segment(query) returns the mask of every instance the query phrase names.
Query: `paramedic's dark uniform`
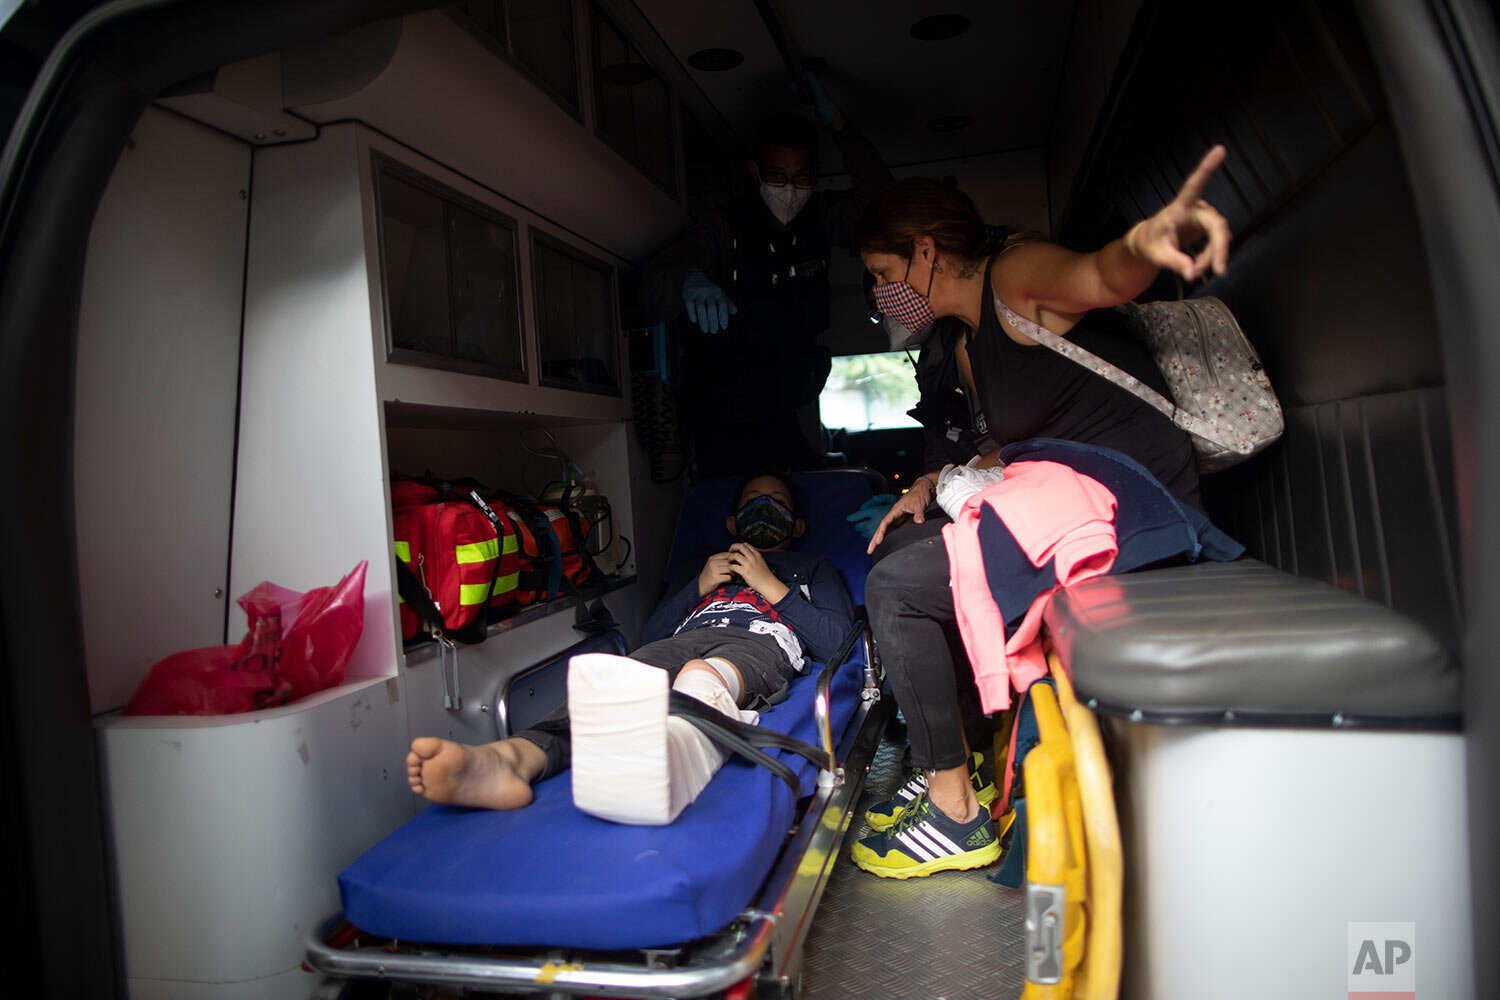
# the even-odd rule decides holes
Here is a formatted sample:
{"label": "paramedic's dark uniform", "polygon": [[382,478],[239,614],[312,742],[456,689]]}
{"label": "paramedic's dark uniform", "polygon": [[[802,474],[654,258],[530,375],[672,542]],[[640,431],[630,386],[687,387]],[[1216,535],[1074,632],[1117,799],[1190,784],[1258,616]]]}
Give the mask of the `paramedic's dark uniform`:
{"label": "paramedic's dark uniform", "polygon": [[[736,665],[744,682],[743,705],[753,709],[768,707],[785,699],[791,675],[807,668],[794,662],[783,643],[789,633],[800,658],[822,662],[836,653],[853,624],[854,609],[840,572],[829,560],[817,554],[792,551],[762,552],[769,569],[789,588],[789,593],[773,606],[751,591],[749,600],[740,600],[737,592],[744,584],[723,586],[703,597],[698,594],[697,573],[659,606],[643,628],[643,645],[630,654],[633,658],[666,670],[673,678],[688,660],[718,656]],[[539,781],[569,768],[571,743],[567,710],[565,705],[532,728],[517,734],[542,748],[548,761]],[[720,625],[719,605],[753,603],[758,613],[730,610],[721,612],[726,624]],[[744,625],[753,619],[762,623],[760,632],[755,624]],[[783,639],[776,638],[777,626],[782,626]]]}
{"label": "paramedic's dark uniform", "polygon": [[[849,125],[833,134],[855,186],[842,192],[817,191],[787,227],[774,220],[756,190],[736,198],[707,215],[648,265],[641,286],[642,305],[649,319],[674,321],[683,348],[683,431],[693,442],[701,475],[727,474],[770,465],[804,468],[819,464],[821,448],[814,449],[799,426],[795,409],[818,398],[830,367],[829,350],[815,342],[830,323],[829,257],[833,248],[849,249],[861,217],[876,192],[892,178],[874,146]],[[699,270],[720,286],[738,309],[725,330],[709,336],[685,318],[681,291],[685,279]]]}

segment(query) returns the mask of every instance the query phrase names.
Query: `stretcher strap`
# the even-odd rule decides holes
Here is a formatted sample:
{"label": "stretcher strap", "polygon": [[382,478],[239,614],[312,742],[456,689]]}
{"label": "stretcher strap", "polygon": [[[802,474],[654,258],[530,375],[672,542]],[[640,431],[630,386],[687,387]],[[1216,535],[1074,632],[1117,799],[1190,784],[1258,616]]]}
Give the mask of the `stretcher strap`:
{"label": "stretcher strap", "polygon": [[683,692],[672,690],[670,694],[669,713],[687,720],[720,745],[769,770],[789,785],[795,798],[801,798],[801,786],[795,772],[785,763],[765,752],[766,747],[786,750],[802,756],[820,768],[829,767],[828,754],[821,749],[783,733],[764,727],[748,724],[724,714]]}

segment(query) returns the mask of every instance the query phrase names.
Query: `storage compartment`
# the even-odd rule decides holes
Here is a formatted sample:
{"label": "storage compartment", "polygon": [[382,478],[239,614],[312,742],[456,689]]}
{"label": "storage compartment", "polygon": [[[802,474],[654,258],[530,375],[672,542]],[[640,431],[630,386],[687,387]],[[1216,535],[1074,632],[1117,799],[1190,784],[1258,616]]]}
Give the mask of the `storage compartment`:
{"label": "storage compartment", "polygon": [[521,325],[520,278],[515,220],[459,195],[386,158],[377,157],[374,171],[388,360],[431,365],[525,382],[527,376]]}
{"label": "storage compartment", "polygon": [[635,574],[631,453],[625,421],[593,422],[510,413],[478,413],[387,402],[385,409],[388,466],[392,475],[423,476],[446,480],[475,479],[492,490],[559,504],[566,486],[588,495],[574,504],[591,525],[585,545],[610,586]]}

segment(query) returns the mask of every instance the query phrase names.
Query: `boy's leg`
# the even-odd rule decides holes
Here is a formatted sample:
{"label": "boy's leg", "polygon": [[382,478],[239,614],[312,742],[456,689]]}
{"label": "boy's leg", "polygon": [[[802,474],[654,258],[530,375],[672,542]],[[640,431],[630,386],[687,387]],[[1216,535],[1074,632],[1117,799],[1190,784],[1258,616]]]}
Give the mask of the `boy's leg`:
{"label": "boy's leg", "polygon": [[640,648],[633,659],[614,657],[577,657],[570,668],[569,693],[573,724],[574,801],[579,808],[613,821],[655,826],[671,822],[700,793],[724,762],[727,753],[688,721],[668,714],[669,690],[663,675],[648,670],[648,665],[666,667],[674,659],[677,672],[671,686],[732,717],[754,721],[736,707],[748,703],[763,703],[786,688],[775,661],[787,662],[773,640],[715,629],[702,629]]}

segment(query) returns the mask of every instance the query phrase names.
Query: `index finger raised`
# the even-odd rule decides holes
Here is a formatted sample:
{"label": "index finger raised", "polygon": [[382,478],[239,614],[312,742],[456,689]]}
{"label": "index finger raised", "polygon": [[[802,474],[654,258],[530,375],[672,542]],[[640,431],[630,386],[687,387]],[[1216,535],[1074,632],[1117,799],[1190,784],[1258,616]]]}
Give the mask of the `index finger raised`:
{"label": "index finger raised", "polygon": [[1200,199],[1207,184],[1227,156],[1226,148],[1221,144],[1215,146],[1208,151],[1185,182],[1174,200],[1178,203],[1187,206],[1193,205]]}

